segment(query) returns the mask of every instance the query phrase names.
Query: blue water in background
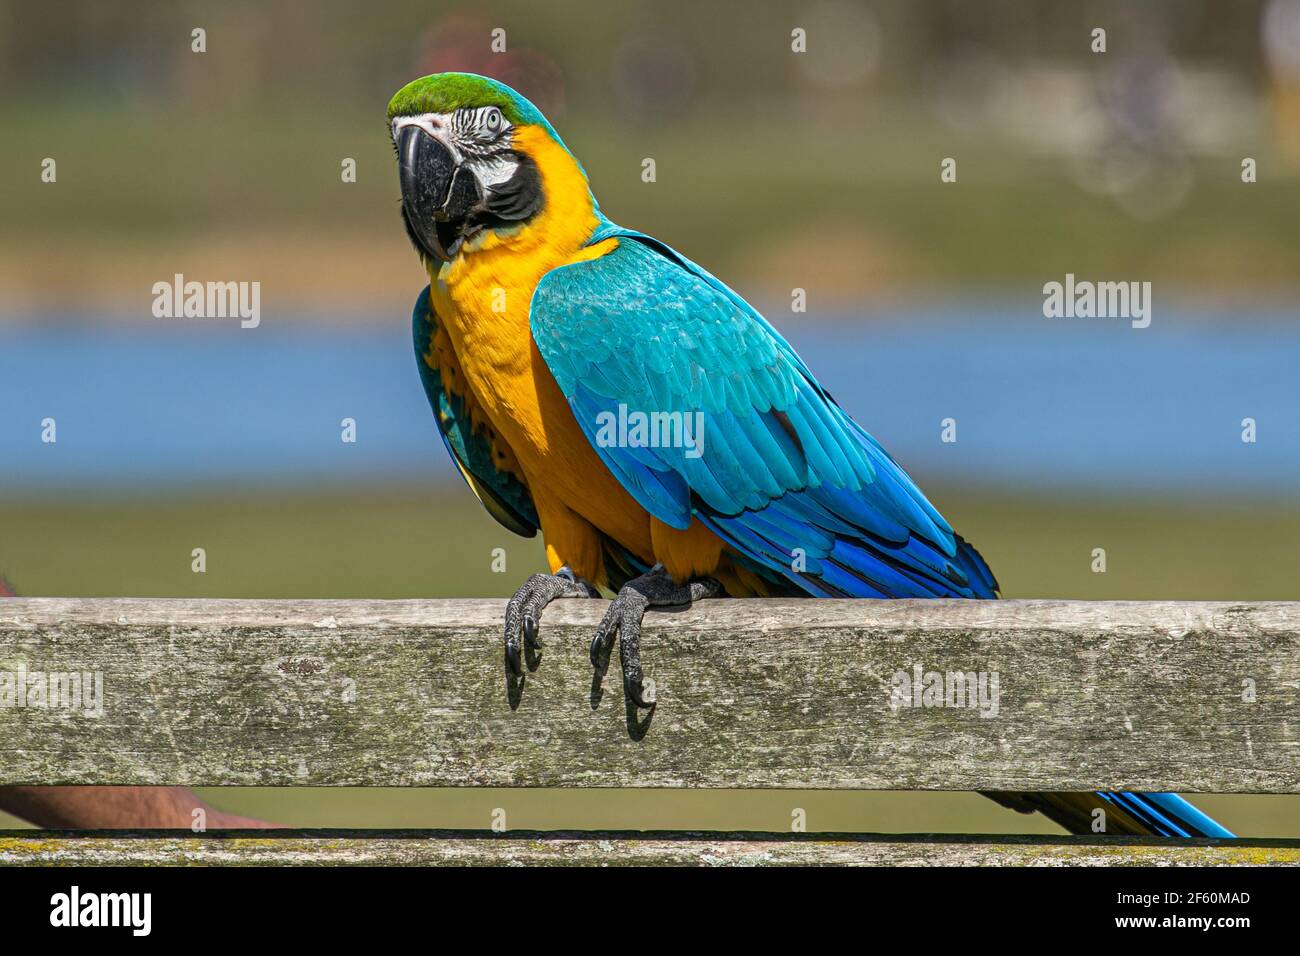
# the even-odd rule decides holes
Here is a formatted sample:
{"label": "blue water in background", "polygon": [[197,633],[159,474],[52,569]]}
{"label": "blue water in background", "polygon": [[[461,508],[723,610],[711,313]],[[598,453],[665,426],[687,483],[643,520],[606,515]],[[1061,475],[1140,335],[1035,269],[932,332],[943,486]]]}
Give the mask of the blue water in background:
{"label": "blue water in background", "polygon": [[[922,482],[974,483],[1038,489],[1075,488],[1237,495],[1300,495],[1300,322],[1285,314],[1244,317],[1195,312],[1157,313],[1150,328],[1135,331],[1123,320],[1045,320],[1034,304],[895,311],[888,319],[780,322],[788,338],[837,399]],[[0,487],[7,489],[143,490],[181,486],[453,479],[419,382],[405,320],[389,322],[341,328],[269,321],[249,331],[219,320],[116,326],[62,320],[20,324],[0,330]],[[1242,443],[1240,421],[1249,415],[1258,421],[1258,443]],[[340,442],[340,420],[357,419],[358,443]],[[40,442],[40,421],[57,419],[58,443]],[[957,419],[957,443],[940,442],[941,420]]]}

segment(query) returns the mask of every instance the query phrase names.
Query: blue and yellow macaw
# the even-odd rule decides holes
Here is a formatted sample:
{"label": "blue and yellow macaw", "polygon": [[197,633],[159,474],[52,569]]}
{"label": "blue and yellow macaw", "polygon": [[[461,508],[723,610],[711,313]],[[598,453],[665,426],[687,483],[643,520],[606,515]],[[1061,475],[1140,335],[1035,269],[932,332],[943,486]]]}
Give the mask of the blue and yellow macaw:
{"label": "blue and yellow macaw", "polygon": [[[694,262],[650,236],[616,225],[601,213],[582,167],[535,105],[497,80],[448,72],[416,80],[395,93],[387,111],[398,160],[404,224],[431,277],[416,303],[412,325],[420,372],[443,438],[468,485],[498,522],[524,536],[543,532],[550,573],[532,575],[509,602],[505,620],[505,659],[512,706],[517,704],[526,674],[540,663],[539,620],[551,599],[598,596],[600,586],[617,593],[590,646],[597,687],[618,639],[626,699],[643,708],[639,631],[647,606],[684,605],[708,596],[995,599],[998,583],[979,553],[955,532],[890,455],[839,407],[781,335],[739,295]],[[1073,831],[1089,833],[1096,808],[1106,808],[1109,832],[1231,835],[1175,794],[988,794],[1016,810],[1042,810]]]}

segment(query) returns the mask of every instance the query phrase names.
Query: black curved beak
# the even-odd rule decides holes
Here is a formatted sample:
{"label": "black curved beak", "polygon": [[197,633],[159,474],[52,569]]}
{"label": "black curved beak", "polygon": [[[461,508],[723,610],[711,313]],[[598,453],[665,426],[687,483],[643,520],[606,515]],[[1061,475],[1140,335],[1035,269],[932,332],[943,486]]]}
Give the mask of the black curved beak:
{"label": "black curved beak", "polygon": [[438,222],[445,219],[444,207],[455,171],[454,161],[447,147],[419,127],[407,126],[400,130],[397,140],[400,183],[404,216],[412,239],[428,256],[444,261],[451,261],[447,250],[451,237],[445,243],[439,233]]}
{"label": "black curved beak", "polygon": [[450,261],[458,249],[463,229],[470,214],[481,205],[482,195],[477,179],[470,171],[457,165],[447,146],[418,126],[405,126],[398,132],[397,143],[403,212],[411,238],[426,255],[444,262]]}

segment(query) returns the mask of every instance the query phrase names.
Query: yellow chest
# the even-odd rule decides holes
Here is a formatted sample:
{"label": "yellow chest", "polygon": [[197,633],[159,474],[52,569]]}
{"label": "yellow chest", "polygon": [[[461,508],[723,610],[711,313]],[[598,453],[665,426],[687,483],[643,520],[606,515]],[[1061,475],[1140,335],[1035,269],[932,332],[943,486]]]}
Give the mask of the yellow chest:
{"label": "yellow chest", "polygon": [[464,384],[500,431],[517,445],[518,428],[528,435],[531,444],[544,437],[533,380],[534,374],[528,312],[532,294],[544,270],[524,268],[525,264],[496,256],[485,261],[457,262],[444,266],[430,288],[433,304],[446,329],[464,377]]}
{"label": "yellow chest", "polygon": [[567,448],[571,440],[586,451],[586,441],[566,427],[572,415],[531,339],[530,304],[537,285],[550,269],[576,261],[598,257],[617,247],[614,239],[566,254],[550,249],[536,249],[530,254],[508,253],[503,249],[483,250],[444,265],[430,288],[433,304],[446,329],[469,392],[524,462],[558,452],[572,458],[578,450]]}
{"label": "yellow chest", "polygon": [[598,222],[584,175],[568,153],[535,128],[520,128],[515,138],[537,162],[546,198],[544,208],[530,223],[514,231],[488,232],[465,244],[457,256],[431,276],[431,298],[446,340],[442,363],[455,371],[456,391],[470,398],[501,467],[524,480],[536,505],[553,569],[566,562],[592,581],[603,575],[601,532],[648,560],[652,554],[650,520],[602,463],[583,431],[531,338],[530,309],[534,291],[549,271],[573,262],[598,258],[618,247],[616,238],[585,247]]}
{"label": "yellow chest", "polygon": [[582,453],[577,447],[568,448],[572,438],[563,423],[572,419],[568,407],[532,343],[529,314],[532,295],[541,279],[555,267],[605,254],[618,244],[614,239],[588,248],[583,245],[598,224],[585,177],[571,155],[537,128],[523,127],[516,132],[516,145],[536,161],[546,199],[542,211],[529,223],[512,230],[488,231],[470,240],[456,257],[431,276],[431,296],[464,377],[464,385],[527,470],[538,473],[548,456],[564,452],[569,459]]}

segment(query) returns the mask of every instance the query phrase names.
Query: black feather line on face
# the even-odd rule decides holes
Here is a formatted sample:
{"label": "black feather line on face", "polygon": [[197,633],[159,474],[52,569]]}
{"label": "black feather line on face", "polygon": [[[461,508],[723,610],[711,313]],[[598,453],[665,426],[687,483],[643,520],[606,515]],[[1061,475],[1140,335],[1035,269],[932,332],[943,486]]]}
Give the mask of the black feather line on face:
{"label": "black feather line on face", "polygon": [[405,206],[401,204],[400,209],[400,213],[403,224],[409,240],[423,261],[429,262],[430,258],[416,232],[412,226],[407,212]]}
{"label": "black feather line on face", "polygon": [[540,175],[534,161],[528,156],[517,154],[518,164],[511,178],[504,183],[489,188],[486,203],[488,212],[496,218],[510,222],[517,222],[529,219],[542,209],[543,201]]}

